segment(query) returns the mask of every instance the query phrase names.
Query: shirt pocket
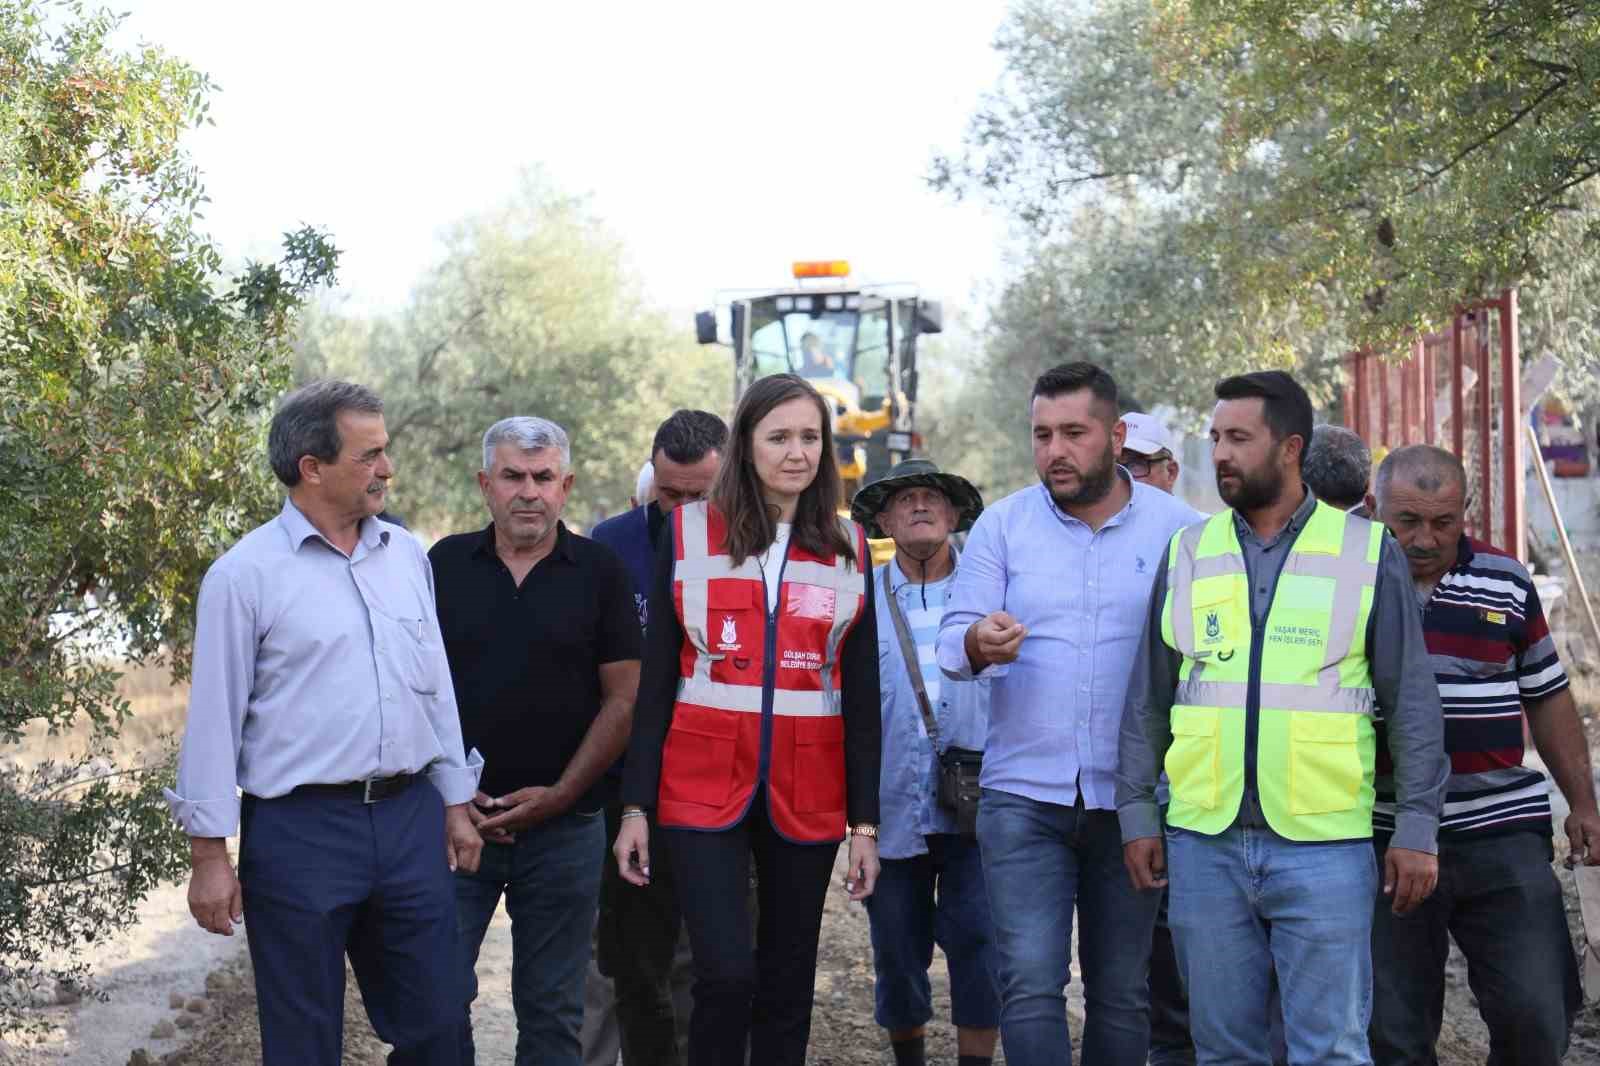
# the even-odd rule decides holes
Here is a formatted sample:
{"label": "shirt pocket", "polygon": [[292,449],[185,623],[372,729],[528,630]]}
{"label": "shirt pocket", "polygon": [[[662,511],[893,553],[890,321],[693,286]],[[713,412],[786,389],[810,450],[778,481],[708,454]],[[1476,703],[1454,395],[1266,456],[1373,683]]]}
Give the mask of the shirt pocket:
{"label": "shirt pocket", "polygon": [[1180,706],[1172,707],[1171,729],[1172,741],[1165,758],[1165,768],[1170,784],[1173,801],[1209,811],[1217,807],[1220,775],[1219,711],[1215,708]]}
{"label": "shirt pocket", "polygon": [[1364,773],[1358,742],[1357,716],[1353,714],[1321,712],[1291,712],[1288,779],[1290,812],[1297,816],[1340,812],[1353,809],[1357,804]]}
{"label": "shirt pocket", "polygon": [[389,632],[387,646],[393,650],[396,669],[404,683],[415,692],[425,695],[437,694],[439,687],[439,674],[440,650],[433,642],[432,622],[422,617],[407,618],[403,617],[391,618],[374,614],[374,619],[382,618],[384,626]]}

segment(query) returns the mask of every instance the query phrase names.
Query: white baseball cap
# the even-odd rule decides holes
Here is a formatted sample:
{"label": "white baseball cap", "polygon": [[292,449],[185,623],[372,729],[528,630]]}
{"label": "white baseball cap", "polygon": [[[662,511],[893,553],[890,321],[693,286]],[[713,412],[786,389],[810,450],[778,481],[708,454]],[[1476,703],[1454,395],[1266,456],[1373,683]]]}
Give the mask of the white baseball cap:
{"label": "white baseball cap", "polygon": [[1162,451],[1172,452],[1171,435],[1163,422],[1149,413],[1129,412],[1120,416],[1126,431],[1124,448],[1147,457],[1153,456]]}

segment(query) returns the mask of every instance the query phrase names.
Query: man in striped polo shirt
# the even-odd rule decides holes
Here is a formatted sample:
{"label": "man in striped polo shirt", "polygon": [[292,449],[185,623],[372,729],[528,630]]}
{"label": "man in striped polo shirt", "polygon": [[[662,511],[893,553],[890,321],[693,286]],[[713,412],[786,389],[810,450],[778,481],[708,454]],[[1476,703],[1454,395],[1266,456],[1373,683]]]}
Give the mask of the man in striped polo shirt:
{"label": "man in striped polo shirt", "polygon": [[[1379,516],[1405,548],[1414,578],[1428,652],[1440,691],[1451,770],[1440,826],[1438,889],[1415,913],[1399,919],[1379,900],[1373,927],[1374,994],[1370,1038],[1375,1065],[1432,1064],[1442,1018],[1445,963],[1452,935],[1468,961],[1468,978],[1491,1037],[1490,1062],[1538,1066],[1560,1062],[1581,996],[1560,886],[1552,872],[1552,813],[1544,774],[1522,766],[1524,710],[1536,748],[1573,811],[1564,823],[1574,859],[1600,866],[1600,827],[1587,740],[1529,573],[1516,559],[1463,533],[1466,473],[1453,453],[1419,444],[1392,452],[1379,468],[1375,485]],[[1375,843],[1381,853],[1393,823],[1393,796],[1380,753]]]}

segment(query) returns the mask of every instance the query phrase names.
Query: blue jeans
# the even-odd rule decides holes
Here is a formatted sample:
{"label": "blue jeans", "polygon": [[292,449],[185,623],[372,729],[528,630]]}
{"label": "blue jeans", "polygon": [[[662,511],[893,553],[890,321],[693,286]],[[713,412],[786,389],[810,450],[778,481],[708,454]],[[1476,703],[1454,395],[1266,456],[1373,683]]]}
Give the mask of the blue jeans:
{"label": "blue jeans", "polygon": [[1306,845],[1286,840],[1267,829],[1232,827],[1215,837],[1169,827],[1166,839],[1170,877],[1169,919],[1190,1003],[1191,1030],[1200,1065],[1267,1066],[1272,1062],[1268,1040],[1271,973],[1276,966],[1289,1064],[1371,1066],[1367,1034],[1372,999],[1371,924],[1379,880],[1371,841]]}
{"label": "blue jeans", "polygon": [[873,895],[867,899],[875,973],[875,1018],[879,1025],[892,1031],[915,1029],[933,1018],[931,986],[928,976],[935,943],[944,951],[949,967],[952,1023],[959,1028],[990,1029],[997,1027],[999,1010],[989,903],[977,842],[952,833],[927,835],[928,853],[905,859],[884,859]]}
{"label": "blue jeans", "polygon": [[1012,1066],[1071,1063],[1073,1054],[1063,991],[1070,979],[1070,950],[1074,904],[1080,916],[1079,961],[1085,987],[1086,1019],[1081,1048],[1085,1066],[1118,1066],[1145,1062],[1149,1039],[1148,959],[1160,893],[1136,893],[1123,866],[1120,830],[1115,812],[1046,803],[986,788],[979,807],[978,832],[995,933],[1001,996],[1000,1030],[1006,1059]]}
{"label": "blue jeans", "polygon": [[590,935],[596,916],[606,829],[601,810],[590,813],[568,813],[532,829],[519,832],[511,845],[485,843],[479,869],[471,874],[458,871],[455,884],[457,916],[468,1003],[460,1028],[461,1066],[475,1066],[469,1003],[478,993],[475,966],[484,935],[504,893],[511,924],[513,955],[511,996],[518,1027],[515,1066],[581,1066],[580,1028],[582,1019],[584,978],[590,955]]}

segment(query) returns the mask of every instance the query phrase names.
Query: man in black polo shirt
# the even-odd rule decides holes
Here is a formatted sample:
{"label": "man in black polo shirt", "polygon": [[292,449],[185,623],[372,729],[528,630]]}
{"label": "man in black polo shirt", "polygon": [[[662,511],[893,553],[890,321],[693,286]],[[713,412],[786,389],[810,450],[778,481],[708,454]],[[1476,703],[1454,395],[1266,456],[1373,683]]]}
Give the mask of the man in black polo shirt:
{"label": "man in black polo shirt", "polygon": [[[518,1024],[516,1066],[579,1066],[583,978],[596,908],[605,840],[603,774],[626,746],[639,673],[640,638],[629,576],[612,550],[569,532],[559,519],[574,480],[567,435],[545,419],[516,417],[499,421],[485,433],[479,484],[493,520],[485,530],[446,537],[431,549],[439,616],[467,745],[486,760],[471,815],[486,843],[477,873],[457,875],[457,911],[469,999],[476,996],[475,964],[482,939],[504,893],[512,925],[512,997]],[[475,1064],[468,1006],[461,1028],[462,1066]]]}

